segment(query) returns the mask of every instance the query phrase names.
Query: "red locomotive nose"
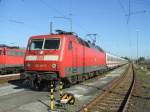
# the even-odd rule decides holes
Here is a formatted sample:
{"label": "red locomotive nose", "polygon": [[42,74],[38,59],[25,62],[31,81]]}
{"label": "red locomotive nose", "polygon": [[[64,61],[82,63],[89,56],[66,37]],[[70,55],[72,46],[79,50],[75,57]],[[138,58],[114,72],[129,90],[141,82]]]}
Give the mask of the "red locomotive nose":
{"label": "red locomotive nose", "polygon": [[42,54],[45,52],[41,51],[38,53],[42,55]]}
{"label": "red locomotive nose", "polygon": [[61,45],[60,47],[61,39],[62,38],[56,37],[52,37],[40,36],[40,38],[38,37],[34,37],[29,40],[28,48],[26,53],[25,60],[25,69],[28,71],[47,71],[45,72],[57,71],[57,70],[59,66],[59,59],[60,51]]}
{"label": "red locomotive nose", "polygon": [[44,60],[44,56],[38,55],[37,58],[37,60]]}

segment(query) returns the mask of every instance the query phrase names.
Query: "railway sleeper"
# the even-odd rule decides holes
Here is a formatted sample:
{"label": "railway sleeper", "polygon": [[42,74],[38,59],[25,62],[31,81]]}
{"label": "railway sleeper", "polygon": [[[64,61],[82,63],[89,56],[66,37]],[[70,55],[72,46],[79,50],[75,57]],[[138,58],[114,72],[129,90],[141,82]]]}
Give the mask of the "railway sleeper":
{"label": "railway sleeper", "polygon": [[106,100],[103,102],[111,104],[109,103],[114,103],[114,104],[118,102],[116,102],[112,99],[113,100]]}

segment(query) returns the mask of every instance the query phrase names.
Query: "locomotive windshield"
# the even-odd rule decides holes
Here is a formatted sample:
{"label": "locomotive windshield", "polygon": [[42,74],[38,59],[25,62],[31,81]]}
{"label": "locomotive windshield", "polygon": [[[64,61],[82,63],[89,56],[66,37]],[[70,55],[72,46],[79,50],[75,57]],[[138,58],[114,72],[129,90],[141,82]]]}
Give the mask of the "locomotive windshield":
{"label": "locomotive windshield", "polygon": [[42,48],[42,44],[43,46],[44,39],[35,39],[37,40],[32,40],[30,47],[30,50],[41,50]]}
{"label": "locomotive windshield", "polygon": [[43,50],[54,49],[58,49],[60,44],[60,39],[56,38],[55,39],[49,38],[51,39],[33,39],[30,45],[30,50]]}
{"label": "locomotive windshield", "polygon": [[60,40],[61,39],[47,39],[46,41],[45,39],[44,49],[58,49],[59,48]]}

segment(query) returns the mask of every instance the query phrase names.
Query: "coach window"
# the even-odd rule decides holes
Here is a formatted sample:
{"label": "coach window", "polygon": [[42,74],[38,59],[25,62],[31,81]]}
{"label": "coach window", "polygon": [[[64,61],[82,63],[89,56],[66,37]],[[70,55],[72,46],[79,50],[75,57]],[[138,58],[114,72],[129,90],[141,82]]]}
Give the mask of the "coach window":
{"label": "coach window", "polygon": [[16,56],[23,56],[22,53],[23,52],[17,51],[16,54]]}
{"label": "coach window", "polygon": [[7,53],[7,55],[12,56],[16,55],[14,54],[16,53],[12,50],[8,50]]}
{"label": "coach window", "polygon": [[22,52],[20,52],[20,56],[24,56],[24,53]]}
{"label": "coach window", "polygon": [[2,50],[0,50],[0,55],[2,55]]}
{"label": "coach window", "polygon": [[15,56],[19,56],[19,52],[15,51]]}
{"label": "coach window", "polygon": [[69,41],[68,48],[70,51],[72,48],[72,41]]}

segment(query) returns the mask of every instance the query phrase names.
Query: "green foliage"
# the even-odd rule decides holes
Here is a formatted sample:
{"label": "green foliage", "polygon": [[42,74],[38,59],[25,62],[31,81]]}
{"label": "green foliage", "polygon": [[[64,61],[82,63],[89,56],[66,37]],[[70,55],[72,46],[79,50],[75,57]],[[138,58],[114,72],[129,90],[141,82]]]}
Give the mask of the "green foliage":
{"label": "green foliage", "polygon": [[150,99],[147,104],[147,107],[150,112]]}

